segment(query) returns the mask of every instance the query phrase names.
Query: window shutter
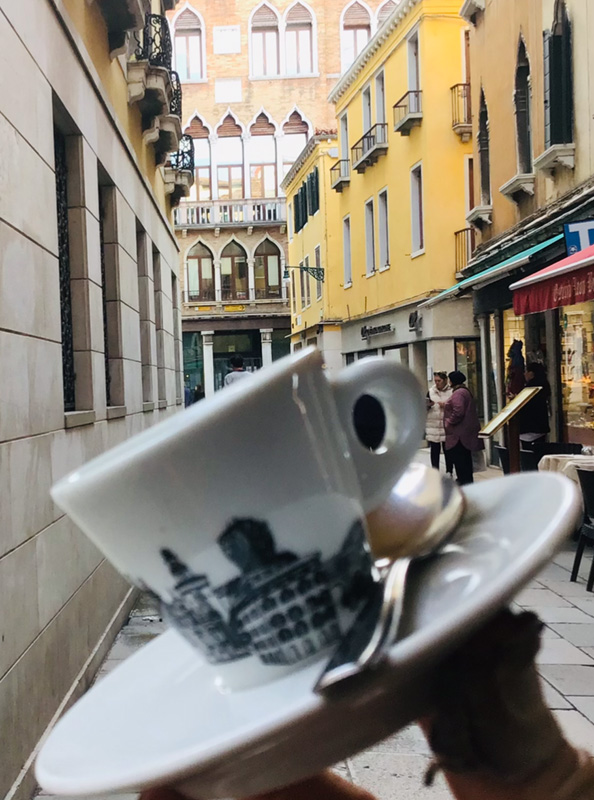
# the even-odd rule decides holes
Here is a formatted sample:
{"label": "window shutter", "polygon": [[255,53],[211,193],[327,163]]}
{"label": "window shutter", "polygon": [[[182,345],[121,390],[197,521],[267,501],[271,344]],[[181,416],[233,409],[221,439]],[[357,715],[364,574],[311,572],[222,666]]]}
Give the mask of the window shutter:
{"label": "window shutter", "polygon": [[201,30],[201,26],[199,18],[191,10],[187,9],[182,12],[176,21],[175,26],[175,31],[178,32],[184,31],[185,32],[197,31]]}
{"label": "window shutter", "polygon": [[356,2],[348,8],[343,19],[343,26],[345,29],[354,28],[370,28],[370,20],[369,13],[360,3]]}
{"label": "window shutter", "polygon": [[565,15],[561,47],[562,83],[561,95],[563,99],[562,112],[563,128],[563,143],[571,143],[573,140],[573,68],[571,27],[569,21]]}
{"label": "window shutter", "polygon": [[312,20],[310,12],[300,3],[292,7],[287,16],[286,21],[287,26],[301,27],[312,26]]}
{"label": "window shutter", "polygon": [[543,68],[544,66],[544,103],[545,149],[549,148],[553,142],[551,126],[551,117],[552,113],[551,104],[552,100],[551,87],[551,40],[553,38],[549,32],[545,32],[543,41],[544,57]]}
{"label": "window shutter", "polygon": [[276,15],[270,7],[264,5],[257,10],[253,16],[251,25],[252,29],[265,28],[278,28],[278,20]]}

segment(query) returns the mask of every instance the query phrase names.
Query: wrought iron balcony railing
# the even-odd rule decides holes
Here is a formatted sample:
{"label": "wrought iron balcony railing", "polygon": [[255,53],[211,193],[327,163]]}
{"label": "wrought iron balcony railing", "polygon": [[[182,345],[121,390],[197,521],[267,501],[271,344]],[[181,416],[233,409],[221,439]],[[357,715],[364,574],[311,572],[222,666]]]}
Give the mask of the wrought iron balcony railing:
{"label": "wrought iron balcony railing", "polygon": [[394,130],[404,135],[409,135],[412,128],[421,124],[423,114],[422,109],[422,90],[410,90],[393,106],[394,118]]}
{"label": "wrought iron balcony railing", "polygon": [[211,302],[215,302],[215,291],[214,287],[207,287],[202,289],[199,291],[195,291],[189,290],[184,292],[184,302],[188,303]]}
{"label": "wrought iron balcony railing", "polygon": [[193,139],[189,134],[183,134],[180,140],[177,153],[170,154],[170,166],[178,171],[187,171],[193,174],[195,166],[195,155]]}
{"label": "wrought iron balcony railing", "polygon": [[331,183],[331,187],[340,193],[344,185],[347,185],[350,181],[350,159],[342,159],[330,168]]}
{"label": "wrought iron balcony railing", "polygon": [[135,38],[138,45],[135,51],[135,55],[138,60],[147,60],[152,66],[163,67],[171,71],[172,67],[172,45],[168,21],[164,16],[146,13],[145,22],[141,38],[135,32]]}
{"label": "wrought iron balcony railing", "polygon": [[470,140],[472,132],[472,121],[470,84],[466,83],[460,83],[451,87],[452,123],[453,130],[466,142]]}
{"label": "wrought iron balcony railing", "polygon": [[387,123],[376,123],[355,143],[351,149],[353,166],[358,172],[364,172],[366,167],[376,162],[380,155],[386,152],[388,145],[388,128]]}
{"label": "wrought iron balcony railing", "polygon": [[286,204],[284,199],[276,198],[272,199],[246,199],[234,201],[224,200],[211,201],[207,202],[182,201],[179,206],[174,212],[174,223],[180,227],[215,227],[237,225],[261,225],[286,224]]}
{"label": "wrought iron balcony railing", "polygon": [[457,274],[465,269],[471,258],[475,247],[476,233],[474,228],[466,228],[455,232],[455,267]]}
{"label": "wrought iron balcony railing", "polygon": [[181,82],[178,73],[175,71],[171,71],[170,75],[172,86],[172,95],[170,103],[170,114],[177,116],[181,119],[182,117],[182,95]]}

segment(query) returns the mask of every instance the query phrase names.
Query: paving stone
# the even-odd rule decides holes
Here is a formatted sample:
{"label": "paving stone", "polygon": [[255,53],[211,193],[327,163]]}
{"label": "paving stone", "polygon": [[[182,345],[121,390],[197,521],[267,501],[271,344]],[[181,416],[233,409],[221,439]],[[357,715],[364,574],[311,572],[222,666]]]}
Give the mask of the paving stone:
{"label": "paving stone", "polygon": [[539,589],[534,589],[524,590],[515,598],[515,602],[523,607],[536,607],[540,608],[549,607],[572,607],[569,602],[548,589],[543,588]]}
{"label": "paving stone", "polygon": [[594,621],[591,623],[552,623],[550,626],[556,633],[562,636],[565,640],[578,647],[594,647]]}
{"label": "paving stone", "polygon": [[577,664],[590,665],[594,666],[594,660],[577,647],[560,637],[559,639],[545,640],[537,657],[537,664]]}
{"label": "paving stone", "polygon": [[571,696],[568,699],[577,709],[593,723],[594,723],[594,697],[586,697]]}
{"label": "paving stone", "polygon": [[566,569],[571,570],[573,566],[573,562],[575,558],[575,546],[570,550],[564,551],[557,554],[553,559],[553,563]]}
{"label": "paving stone", "polygon": [[587,623],[591,622],[591,618],[579,608],[569,607],[563,607],[530,606],[524,608],[537,614],[542,621],[546,623],[560,623],[564,622],[571,623]]}
{"label": "paving stone", "polygon": [[146,630],[138,633],[131,631],[122,636],[117,639],[109,654],[110,660],[124,660],[154,639],[159,633]]}
{"label": "paving stone", "polygon": [[579,580],[575,582],[571,582],[569,579],[569,572],[567,581],[551,581],[547,584],[546,588],[555,593],[569,599],[569,603],[573,603],[574,598],[578,598],[582,599],[586,593],[586,584],[585,580]]}
{"label": "paving stone", "polygon": [[567,739],[576,746],[594,752],[594,724],[578,711],[573,711],[561,710],[553,712],[561,726],[564,733]]}
{"label": "paving stone", "polygon": [[582,647],[581,649],[588,655],[593,658],[594,658],[594,647]]}
{"label": "paving stone", "polygon": [[380,800],[444,800],[451,800],[451,795],[442,776],[437,777],[433,787],[424,787],[424,776],[430,759],[421,755],[393,755],[385,753],[364,753],[352,759],[354,783],[372,793]]}
{"label": "paving stone", "polygon": [[402,755],[410,754],[417,755],[430,755],[431,751],[425,737],[420,729],[417,725],[411,725],[391,737],[376,744],[366,752],[371,753],[390,753]]}
{"label": "paving stone", "polygon": [[538,574],[537,581],[547,587],[551,582],[569,582],[571,571],[555,563],[550,563]]}
{"label": "paving stone", "polygon": [[559,638],[559,634],[554,631],[551,627],[545,625],[541,632],[541,640],[554,639]]}
{"label": "paving stone", "polygon": [[552,709],[570,709],[573,707],[568,700],[561,695],[554,687],[541,677],[541,685],[544,693],[545,701],[548,707]]}
{"label": "paving stone", "polygon": [[594,666],[572,665],[541,665],[538,672],[557,689],[562,694],[566,696],[594,696]]}
{"label": "paving stone", "polygon": [[591,616],[594,617],[594,597],[591,598],[589,593],[586,598],[582,599],[576,598],[572,600],[572,604]]}

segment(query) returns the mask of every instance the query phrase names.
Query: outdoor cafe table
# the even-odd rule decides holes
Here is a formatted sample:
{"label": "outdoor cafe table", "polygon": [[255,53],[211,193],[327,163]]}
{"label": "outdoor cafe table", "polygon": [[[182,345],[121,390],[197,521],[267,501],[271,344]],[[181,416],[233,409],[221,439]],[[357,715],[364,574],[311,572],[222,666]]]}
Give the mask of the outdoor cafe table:
{"label": "outdoor cafe table", "polygon": [[579,483],[577,469],[594,470],[594,456],[588,455],[564,454],[543,455],[538,466],[538,470],[560,472],[575,482]]}

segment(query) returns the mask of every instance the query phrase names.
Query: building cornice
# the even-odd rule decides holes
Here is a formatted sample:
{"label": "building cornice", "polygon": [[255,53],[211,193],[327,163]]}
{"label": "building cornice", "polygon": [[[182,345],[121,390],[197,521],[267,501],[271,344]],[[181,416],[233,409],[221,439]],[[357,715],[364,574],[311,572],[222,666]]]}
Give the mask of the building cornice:
{"label": "building cornice", "polygon": [[324,142],[337,140],[337,131],[321,131],[310,138],[281,183],[281,187],[285,193],[288,187],[292,183],[296,176],[307,160],[314,151],[317,145]]}
{"label": "building cornice", "polygon": [[328,101],[336,104],[353,83],[369,61],[410,13],[422,0],[401,0],[382,26],[371,39],[348,70],[343,74],[339,81],[329,94]]}

